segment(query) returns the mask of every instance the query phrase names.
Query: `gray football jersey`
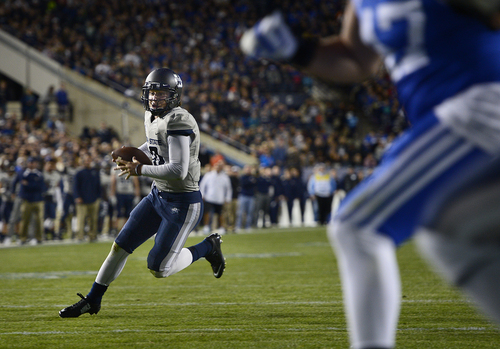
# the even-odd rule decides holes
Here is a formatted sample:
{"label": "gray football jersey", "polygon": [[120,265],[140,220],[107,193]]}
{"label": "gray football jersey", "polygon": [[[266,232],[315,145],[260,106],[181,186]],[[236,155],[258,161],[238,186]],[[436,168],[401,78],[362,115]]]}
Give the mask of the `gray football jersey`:
{"label": "gray football jersey", "polygon": [[180,107],[176,107],[163,117],[155,119],[150,112],[145,112],[145,126],[148,148],[151,154],[153,165],[157,166],[165,164],[169,162],[169,148],[167,139],[169,135],[184,135],[190,137],[190,156],[188,173],[184,180],[167,180],[155,179],[156,186],[159,190],[169,192],[190,192],[199,190],[200,168],[199,154],[200,142],[200,134],[198,124],[192,115],[186,110]]}

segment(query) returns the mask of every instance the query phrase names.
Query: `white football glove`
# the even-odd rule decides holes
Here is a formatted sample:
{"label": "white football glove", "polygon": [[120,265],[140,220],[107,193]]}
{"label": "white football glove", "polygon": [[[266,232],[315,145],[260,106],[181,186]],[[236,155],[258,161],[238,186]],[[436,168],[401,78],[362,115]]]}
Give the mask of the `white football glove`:
{"label": "white football glove", "polygon": [[297,51],[299,45],[298,41],[292,33],[288,25],[286,24],[282,14],[279,10],[265,17],[242,35],[240,42],[240,47],[243,53],[254,58],[262,58],[280,61],[287,61],[291,59]]}

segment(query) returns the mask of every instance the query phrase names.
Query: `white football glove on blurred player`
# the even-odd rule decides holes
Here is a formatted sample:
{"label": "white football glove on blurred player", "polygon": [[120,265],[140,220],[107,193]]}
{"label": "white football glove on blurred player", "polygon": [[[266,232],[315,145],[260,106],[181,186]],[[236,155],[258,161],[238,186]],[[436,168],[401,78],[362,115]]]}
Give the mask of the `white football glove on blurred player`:
{"label": "white football glove on blurred player", "polygon": [[242,35],[240,42],[240,49],[247,55],[256,58],[262,58],[283,61],[288,61],[294,56],[297,51],[299,45],[298,41],[292,33],[290,27],[286,24],[282,14],[279,10],[265,17]]}

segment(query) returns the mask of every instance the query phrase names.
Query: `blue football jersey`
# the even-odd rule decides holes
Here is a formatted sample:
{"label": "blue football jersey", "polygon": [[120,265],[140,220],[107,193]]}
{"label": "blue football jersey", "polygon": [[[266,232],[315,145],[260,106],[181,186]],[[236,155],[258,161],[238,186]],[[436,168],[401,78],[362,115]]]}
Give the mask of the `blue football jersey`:
{"label": "blue football jersey", "polygon": [[385,58],[385,64],[397,88],[400,100],[405,108],[409,119],[413,123],[418,122],[421,117],[443,101],[475,84],[500,81],[500,31],[492,31],[475,19],[454,12],[450,7],[439,0],[353,0],[360,23],[360,34],[363,42],[372,46]]}

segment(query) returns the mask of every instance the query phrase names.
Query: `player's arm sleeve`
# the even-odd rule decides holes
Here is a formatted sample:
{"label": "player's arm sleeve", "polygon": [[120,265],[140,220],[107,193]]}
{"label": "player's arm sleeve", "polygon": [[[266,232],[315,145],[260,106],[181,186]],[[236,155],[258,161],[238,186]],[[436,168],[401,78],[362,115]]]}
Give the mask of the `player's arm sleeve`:
{"label": "player's arm sleeve", "polygon": [[169,163],[159,166],[143,165],[141,169],[141,175],[157,179],[161,179],[165,180],[178,179],[183,180],[187,175],[189,166],[190,156],[189,148],[190,146],[190,139],[187,135],[169,135],[168,139],[169,151]]}

